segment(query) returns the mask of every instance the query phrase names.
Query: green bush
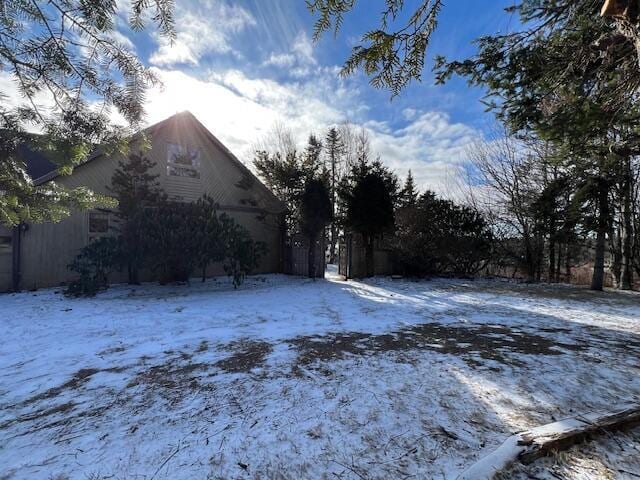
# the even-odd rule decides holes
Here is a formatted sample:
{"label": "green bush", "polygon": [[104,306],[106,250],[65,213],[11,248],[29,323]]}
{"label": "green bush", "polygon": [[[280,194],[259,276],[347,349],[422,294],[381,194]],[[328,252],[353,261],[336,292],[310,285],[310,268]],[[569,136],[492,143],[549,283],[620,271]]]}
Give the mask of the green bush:
{"label": "green bush", "polygon": [[419,198],[415,205],[400,208],[396,215],[396,229],[394,254],[401,273],[414,276],[439,275],[447,275],[464,276],[476,274],[489,260],[492,248],[492,234],[484,218],[474,210],[464,206],[457,205],[450,201],[437,198],[433,192],[427,192]]}
{"label": "green bush", "polygon": [[258,264],[259,259],[266,250],[264,244],[252,240],[248,231],[229,216],[217,213],[215,204],[210,198],[205,196],[195,203],[186,203],[171,201],[165,198],[160,201],[157,206],[147,211],[144,228],[145,248],[150,259],[152,268],[158,273],[160,283],[187,282],[198,267],[201,271],[203,280],[205,279],[207,266],[213,263],[222,261],[226,273],[233,278],[234,287],[240,285],[244,279]]}
{"label": "green bush", "polygon": [[118,239],[113,237],[103,237],[92,242],[83,248],[73,261],[68,267],[70,270],[79,274],[79,278],[70,283],[68,287],[65,291],[65,295],[78,297],[81,296],[94,296],[100,291],[108,288],[108,274],[117,263],[120,255],[120,244]]}
{"label": "green bush", "polygon": [[253,241],[248,231],[226,215],[224,213],[219,217],[223,227],[225,242],[225,251],[224,270],[232,279],[233,283],[236,288],[244,282],[245,277],[253,271],[258,265],[260,258],[267,252],[267,248],[264,242],[257,242]]}

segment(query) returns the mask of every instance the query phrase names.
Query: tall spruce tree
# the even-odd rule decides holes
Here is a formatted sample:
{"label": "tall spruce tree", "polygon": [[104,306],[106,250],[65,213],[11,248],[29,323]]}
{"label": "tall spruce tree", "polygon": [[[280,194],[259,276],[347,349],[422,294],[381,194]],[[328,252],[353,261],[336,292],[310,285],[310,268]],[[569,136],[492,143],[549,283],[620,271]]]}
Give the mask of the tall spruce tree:
{"label": "tall spruce tree", "polygon": [[[345,151],[345,147],[338,128],[333,127],[328,130],[325,140],[325,147],[328,165],[329,185],[332,208],[332,217],[336,216],[337,201],[338,197],[337,190],[341,179],[343,158]],[[339,233],[337,221],[331,222],[329,252],[329,263],[336,263],[338,237]]]}
{"label": "tall spruce tree", "polygon": [[411,207],[415,206],[418,198],[418,192],[415,186],[415,182],[411,170],[409,170],[405,183],[399,195],[398,206],[402,208],[403,207]]}
{"label": "tall spruce tree", "polygon": [[151,208],[155,207],[160,199],[161,193],[157,179],[159,175],[151,173],[154,166],[152,162],[141,154],[131,154],[126,161],[120,161],[117,168],[112,177],[109,189],[118,201],[118,207],[115,213],[118,220],[117,225],[121,246],[122,261],[127,267],[129,284],[140,284],[139,272],[149,258],[145,249],[145,228],[146,220],[145,216]]}

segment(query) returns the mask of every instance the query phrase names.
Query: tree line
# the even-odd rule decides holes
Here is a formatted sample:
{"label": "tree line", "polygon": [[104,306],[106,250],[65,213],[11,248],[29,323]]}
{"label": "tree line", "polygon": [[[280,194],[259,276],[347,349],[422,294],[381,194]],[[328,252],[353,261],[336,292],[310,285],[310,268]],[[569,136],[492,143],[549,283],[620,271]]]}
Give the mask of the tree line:
{"label": "tree line", "polygon": [[[593,263],[592,289],[603,290],[607,263],[617,288],[630,289],[640,272],[639,170],[640,138],[638,101],[640,90],[640,2],[636,0],[522,0],[505,9],[505,15],[518,15],[519,24],[507,33],[488,35],[476,39],[477,54],[458,61],[435,55],[434,70],[438,84],[446,83],[455,74],[486,90],[484,102],[501,125],[502,138],[484,142],[476,148],[468,172],[472,191],[468,203],[490,219],[497,247],[495,261],[520,269],[530,281],[569,279],[572,267],[587,260]],[[387,0],[378,24],[365,33],[342,68],[345,76],[361,68],[375,87],[386,88],[395,96],[411,81],[420,80],[431,36],[437,33],[437,16],[447,6],[439,0],[421,0],[413,8],[398,0]],[[329,29],[339,29],[355,4],[346,0],[314,0],[308,6],[316,16],[316,38]],[[411,7],[408,17],[400,14]]]}
{"label": "tree line", "polygon": [[[374,157],[366,130],[355,131],[350,125],[328,128],[323,142],[317,135],[310,135],[304,149],[299,154],[292,133],[280,124],[261,145],[264,149],[256,151],[254,166],[258,174],[286,205],[286,235],[291,238],[300,232],[309,238],[309,276],[314,276],[316,238],[325,234],[329,243],[328,260],[333,264],[337,259],[337,245],[340,238],[353,232],[360,236],[364,248],[365,274],[372,277],[375,273],[375,251],[377,243],[383,239],[393,252],[395,267],[399,273],[415,276],[438,275],[469,275],[477,273],[485,266],[492,253],[492,235],[484,216],[472,208],[439,198],[431,190],[420,194],[410,171],[402,187],[397,175],[384,165],[379,157]],[[285,151],[279,149],[284,145]]]}

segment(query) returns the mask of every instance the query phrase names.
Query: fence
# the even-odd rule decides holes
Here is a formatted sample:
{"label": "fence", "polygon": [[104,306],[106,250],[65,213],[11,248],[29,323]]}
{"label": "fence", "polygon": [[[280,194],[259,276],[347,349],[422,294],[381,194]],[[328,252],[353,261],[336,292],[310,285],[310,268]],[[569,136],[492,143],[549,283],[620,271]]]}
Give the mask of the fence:
{"label": "fence", "polygon": [[[366,250],[361,235],[355,234],[346,234],[339,244],[338,273],[347,279],[354,278],[362,278],[366,277]],[[391,275],[393,272],[393,265],[391,249],[385,245],[384,239],[379,239],[375,241],[374,252],[374,275]]]}
{"label": "fence", "polygon": [[[284,272],[292,275],[309,276],[309,264],[308,259],[309,247],[309,242],[307,238],[301,235],[294,235],[286,244],[284,250],[285,254],[284,265]],[[324,251],[325,249],[324,238],[320,238],[316,243],[315,262],[315,278],[324,278],[325,266],[326,268]]]}

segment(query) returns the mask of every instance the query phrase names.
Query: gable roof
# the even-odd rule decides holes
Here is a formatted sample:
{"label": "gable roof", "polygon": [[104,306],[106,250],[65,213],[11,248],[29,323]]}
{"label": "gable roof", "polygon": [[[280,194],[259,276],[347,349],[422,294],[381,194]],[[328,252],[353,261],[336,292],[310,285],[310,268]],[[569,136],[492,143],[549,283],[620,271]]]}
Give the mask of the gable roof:
{"label": "gable roof", "polygon": [[[224,195],[218,200],[222,207],[258,208],[272,212],[282,212],[286,206],[216,137],[189,111],[183,111],[153,125],[148,127],[140,132],[150,137],[155,138],[169,132],[179,135],[183,132],[195,131],[201,135],[223,152],[223,157],[240,173],[240,180],[229,183],[229,179],[222,179],[216,187],[224,189],[229,193],[233,187],[240,190],[254,189],[260,199],[259,204],[236,205],[237,195]],[[47,160],[50,166],[40,160],[41,164],[36,161],[33,162],[34,173],[45,171],[40,175],[32,175],[36,184],[41,184],[58,177],[59,173],[54,165]],[[88,158],[85,162],[75,167],[74,172],[93,162],[107,157],[98,147]],[[234,197],[231,203],[229,197]]]}
{"label": "gable roof", "polygon": [[34,150],[27,144],[22,144],[17,148],[17,153],[25,164],[27,172],[32,179],[37,179],[57,169],[57,166],[52,161],[48,159],[44,153]]}

